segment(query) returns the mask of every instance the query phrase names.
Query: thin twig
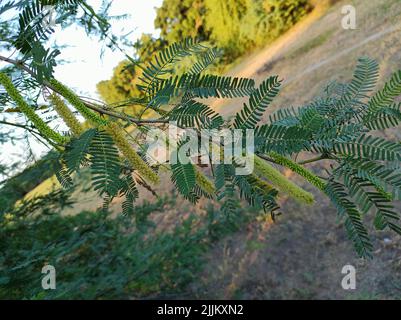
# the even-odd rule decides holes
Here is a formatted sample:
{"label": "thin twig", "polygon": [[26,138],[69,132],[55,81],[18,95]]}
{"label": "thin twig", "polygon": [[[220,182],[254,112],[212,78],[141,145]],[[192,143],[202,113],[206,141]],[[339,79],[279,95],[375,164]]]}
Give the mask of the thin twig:
{"label": "thin twig", "polygon": [[[163,124],[169,122],[164,119],[139,119],[126,115],[121,115],[120,113],[102,108],[96,104],[80,99],[85,106],[92,110],[104,115],[107,115],[124,120],[129,120],[137,125],[152,124]],[[4,61],[14,65],[18,68],[26,72],[35,78],[34,74],[23,62],[8,58],[0,55],[0,61]],[[44,80],[43,84],[47,87],[56,92],[62,94],[58,90],[51,85],[48,81]]]}
{"label": "thin twig", "polygon": [[3,124],[16,127],[21,128],[28,131],[32,133],[38,134],[40,133],[36,131],[28,126],[23,125],[21,124],[13,123],[2,120],[0,120],[0,124]]}
{"label": "thin twig", "polygon": [[152,195],[156,197],[156,198],[160,198],[159,197],[155,191],[156,190],[153,190],[151,186],[144,181],[138,174],[134,173],[135,178],[134,176],[136,182],[147,190],[152,193]]}
{"label": "thin twig", "polygon": [[316,162],[322,160],[326,160],[331,159],[326,155],[320,155],[320,156],[302,161],[298,162],[298,164],[302,165],[311,163]]}
{"label": "thin twig", "polygon": [[265,160],[273,163],[278,164],[275,160],[271,158],[266,156],[266,155],[261,154],[257,154],[257,156]]}
{"label": "thin twig", "polygon": [[314,158],[313,158],[299,162],[298,164],[303,165],[301,164],[306,164],[316,162],[322,160],[333,160],[339,162],[340,160],[341,159],[337,156],[333,154],[325,153],[323,153],[323,154]]}

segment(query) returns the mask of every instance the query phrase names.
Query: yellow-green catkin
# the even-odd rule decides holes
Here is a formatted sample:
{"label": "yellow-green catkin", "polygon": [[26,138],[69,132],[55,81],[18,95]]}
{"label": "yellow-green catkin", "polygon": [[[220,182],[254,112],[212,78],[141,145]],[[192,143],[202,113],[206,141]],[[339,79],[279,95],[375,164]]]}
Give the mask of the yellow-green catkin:
{"label": "yellow-green catkin", "polygon": [[94,125],[106,125],[107,121],[89,109],[85,105],[81,100],[74,92],[64,85],[55,79],[50,79],[50,83],[54,89],[66,99],[71,105],[75,107],[78,112],[87,120],[91,122]]}
{"label": "yellow-green catkin", "polygon": [[154,184],[159,183],[159,177],[139,155],[135,151],[127,140],[125,136],[125,132],[121,129],[119,125],[113,122],[109,122],[106,126],[103,127],[107,133],[111,136],[114,142],[123,155],[124,155],[133,167],[137,170],[141,177],[150,182]]}
{"label": "yellow-green catkin", "polygon": [[280,191],[292,197],[298,201],[303,203],[310,204],[314,203],[314,198],[312,194],[304,190],[289,180],[284,176],[277,170],[268,163],[255,155],[254,160],[255,168],[255,172],[260,176],[262,176],[267,179]]}
{"label": "yellow-green catkin", "polygon": [[57,113],[63,120],[70,129],[72,133],[76,136],[77,136],[81,135],[84,131],[83,127],[73,113],[64,102],[57,94],[54,93],[49,96],[49,98],[52,103],[54,108]]}
{"label": "yellow-green catkin", "polygon": [[92,124],[104,129],[112,138],[117,147],[121,152],[144,179],[154,184],[159,183],[159,177],[149,166],[136,152],[129,143],[126,138],[125,132],[115,123],[102,118],[85,106],[85,105],[75,93],[58,81],[53,78],[50,82],[54,89],[64,97],[70,104],[74,106],[81,115]]}
{"label": "yellow-green catkin", "polygon": [[326,187],[326,183],[321,179],[311,172],[306,169],[300,165],[285,157],[277,153],[273,152],[272,152],[268,154],[270,155],[270,157],[277,163],[282,166],[289,168],[292,171],[298,174],[303,177],[310,183],[319,189],[324,192]]}
{"label": "yellow-green catkin", "polygon": [[34,111],[23,98],[13,84],[10,78],[5,74],[0,72],[0,84],[2,84],[9,95],[15,102],[18,106],[20,111],[24,113],[27,118],[31,121],[39,132],[46,138],[59,144],[62,144],[66,142],[66,138],[61,135],[49,127]]}
{"label": "yellow-green catkin", "polygon": [[267,193],[271,192],[271,191],[275,190],[273,186],[265,181],[261,179],[257,176],[254,174],[252,174],[251,177],[252,181],[256,186],[257,187],[262,190],[266,192]]}
{"label": "yellow-green catkin", "polygon": [[195,167],[195,172],[196,182],[199,187],[208,194],[211,195],[215,194],[216,190],[214,184],[201,172],[196,168]]}

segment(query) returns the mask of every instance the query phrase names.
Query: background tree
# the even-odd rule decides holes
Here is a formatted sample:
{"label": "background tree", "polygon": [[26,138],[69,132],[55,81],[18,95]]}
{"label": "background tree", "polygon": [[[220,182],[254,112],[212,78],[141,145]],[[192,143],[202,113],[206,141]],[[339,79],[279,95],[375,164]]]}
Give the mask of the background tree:
{"label": "background tree", "polygon": [[171,1],[163,1],[162,6],[156,9],[157,15],[154,23],[155,27],[161,30],[160,37],[165,40],[170,44],[174,42],[179,41],[187,37],[197,37],[201,40],[209,40],[209,35],[205,27],[205,15],[206,11],[205,4],[205,0],[173,0]]}
{"label": "background tree", "polygon": [[311,6],[308,0],[286,0],[282,1],[272,0],[231,0],[227,1],[219,0],[205,0],[205,29],[209,32],[212,43],[226,51],[226,58],[229,62],[253,48],[265,45],[276,38],[288,29],[303,17],[311,10]]}
{"label": "background tree", "polygon": [[140,96],[140,93],[135,84],[137,83],[140,75],[140,69],[135,67],[130,61],[126,60],[125,61],[121,61],[113,71],[113,77],[109,80],[102,81],[97,84],[97,89],[102,98],[107,104],[111,104],[124,101],[134,97]]}
{"label": "background tree", "polygon": [[140,38],[135,42],[134,47],[136,56],[138,60],[145,63],[151,60],[155,52],[159,52],[165,48],[168,44],[167,40],[163,38],[155,38],[150,34],[142,34]]}
{"label": "background tree", "polygon": [[[156,39],[148,34],[143,34],[134,46],[134,53],[137,59],[142,62],[148,62],[151,58],[153,53],[161,50],[175,42],[180,41],[187,37],[197,38],[202,41],[206,41],[222,49],[221,58],[214,71],[223,72],[226,64],[230,63],[240,56],[254,48],[264,46],[287,30],[309,12],[312,7],[308,0],[287,0],[283,1],[269,0],[203,0],[189,1],[168,0],[163,2],[161,7],[156,9],[155,28],[160,30],[160,38]],[[99,95],[108,103],[129,99],[137,94],[135,87],[129,85],[138,83],[138,77],[140,71],[131,66],[132,61],[127,60],[119,63],[115,70],[111,79],[100,82],[98,86]],[[178,68],[178,73],[183,70]]]}

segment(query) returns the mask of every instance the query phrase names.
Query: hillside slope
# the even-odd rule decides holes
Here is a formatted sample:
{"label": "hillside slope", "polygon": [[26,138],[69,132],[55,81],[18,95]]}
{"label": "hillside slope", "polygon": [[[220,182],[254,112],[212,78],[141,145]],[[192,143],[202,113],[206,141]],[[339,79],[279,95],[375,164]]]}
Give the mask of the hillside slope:
{"label": "hillside slope", "polygon": [[[318,203],[312,207],[301,207],[291,201],[283,201],[282,206],[283,215],[276,224],[254,223],[245,231],[227,239],[215,247],[209,258],[209,263],[199,283],[189,288],[189,296],[208,298],[285,299],[371,299],[382,298],[386,299],[401,298],[401,237],[391,233],[373,231],[375,251],[373,261],[363,261],[356,258],[351,242],[347,239],[343,226],[338,224],[336,212],[326,197],[304,184],[306,188],[314,192]],[[350,1],[340,1],[326,12],[320,11],[279,39],[272,45],[244,60],[231,74],[254,77],[259,81],[273,74],[277,74],[284,79],[284,87],[267,114],[281,107],[297,106],[309,101],[321,93],[324,86],[333,80],[348,81],[351,77],[358,57],[365,55],[378,59],[381,74],[380,83],[388,79],[392,72],[401,69],[401,2],[397,0],[356,0],[351,2],[357,9],[357,30],[344,30],[341,26],[341,7]],[[357,290],[346,291],[341,288],[342,266],[352,264],[357,270]],[[236,100],[223,105],[216,102],[215,108],[229,118],[243,105]],[[393,130],[385,134],[395,139],[401,139],[401,130]],[[322,165],[314,165],[314,170],[323,170]],[[296,182],[302,184],[301,180],[294,176]]]}
{"label": "hillside slope", "polygon": [[[181,297],[188,298],[308,299],[313,298],[327,299],[340,298],[401,298],[401,237],[385,232],[373,232],[375,251],[373,261],[364,261],[357,259],[351,242],[347,239],[343,226],[338,224],[336,212],[326,197],[304,183],[304,187],[315,194],[318,203],[312,207],[301,207],[292,201],[282,200],[282,214],[274,225],[268,221],[254,222],[244,230],[219,242],[207,256],[208,264],[197,283],[193,283]],[[259,82],[271,75],[277,74],[284,79],[284,88],[265,116],[281,107],[298,106],[319,95],[326,84],[333,80],[348,81],[351,77],[358,57],[365,55],[378,59],[381,70],[381,82],[389,78],[392,72],[401,68],[401,0],[355,0],[351,2],[357,8],[357,30],[344,30],[341,26],[341,7],[351,1],[340,1],[330,8],[320,6],[306,18],[268,47],[245,58],[228,74],[238,76],[254,77]],[[193,209],[183,198],[177,198],[176,209],[168,210],[155,217],[155,221],[162,229],[184,218],[190,210],[202,214],[208,202],[204,199]],[[68,214],[83,210],[94,210],[101,205],[101,200],[92,192],[80,192],[89,187],[84,185],[73,196],[81,201],[64,214]],[[341,288],[341,268],[347,264],[353,264],[357,269],[357,290],[347,292]],[[212,101],[213,107],[228,118],[242,107],[242,100],[236,99],[222,105],[220,101]],[[157,191],[161,194],[172,194],[173,189],[165,177]],[[121,212],[121,202],[117,198],[110,208],[116,213]],[[140,199],[155,199],[147,190],[140,189]],[[385,134],[401,140],[401,130],[393,130]],[[312,168],[317,171],[325,169],[322,165],[316,165]],[[302,179],[292,176],[297,183],[302,184]],[[83,176],[82,181],[87,181]]]}

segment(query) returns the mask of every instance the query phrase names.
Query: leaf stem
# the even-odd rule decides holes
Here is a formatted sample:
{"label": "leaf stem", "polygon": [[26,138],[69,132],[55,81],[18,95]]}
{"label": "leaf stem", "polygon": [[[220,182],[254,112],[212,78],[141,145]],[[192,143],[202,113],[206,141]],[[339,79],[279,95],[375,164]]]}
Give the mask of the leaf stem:
{"label": "leaf stem", "polygon": [[[101,114],[108,115],[112,117],[117,118],[124,120],[128,120],[138,125],[155,124],[159,124],[168,123],[168,120],[162,119],[138,119],[127,115],[123,115],[117,112],[109,110],[90,102],[80,99],[85,106],[90,109]],[[0,55],[0,60],[11,64],[31,75],[34,79],[36,77],[31,70],[21,61],[16,60],[5,57]],[[45,80],[44,83],[45,86],[59,94],[63,94],[57,90],[52,84]]]}

